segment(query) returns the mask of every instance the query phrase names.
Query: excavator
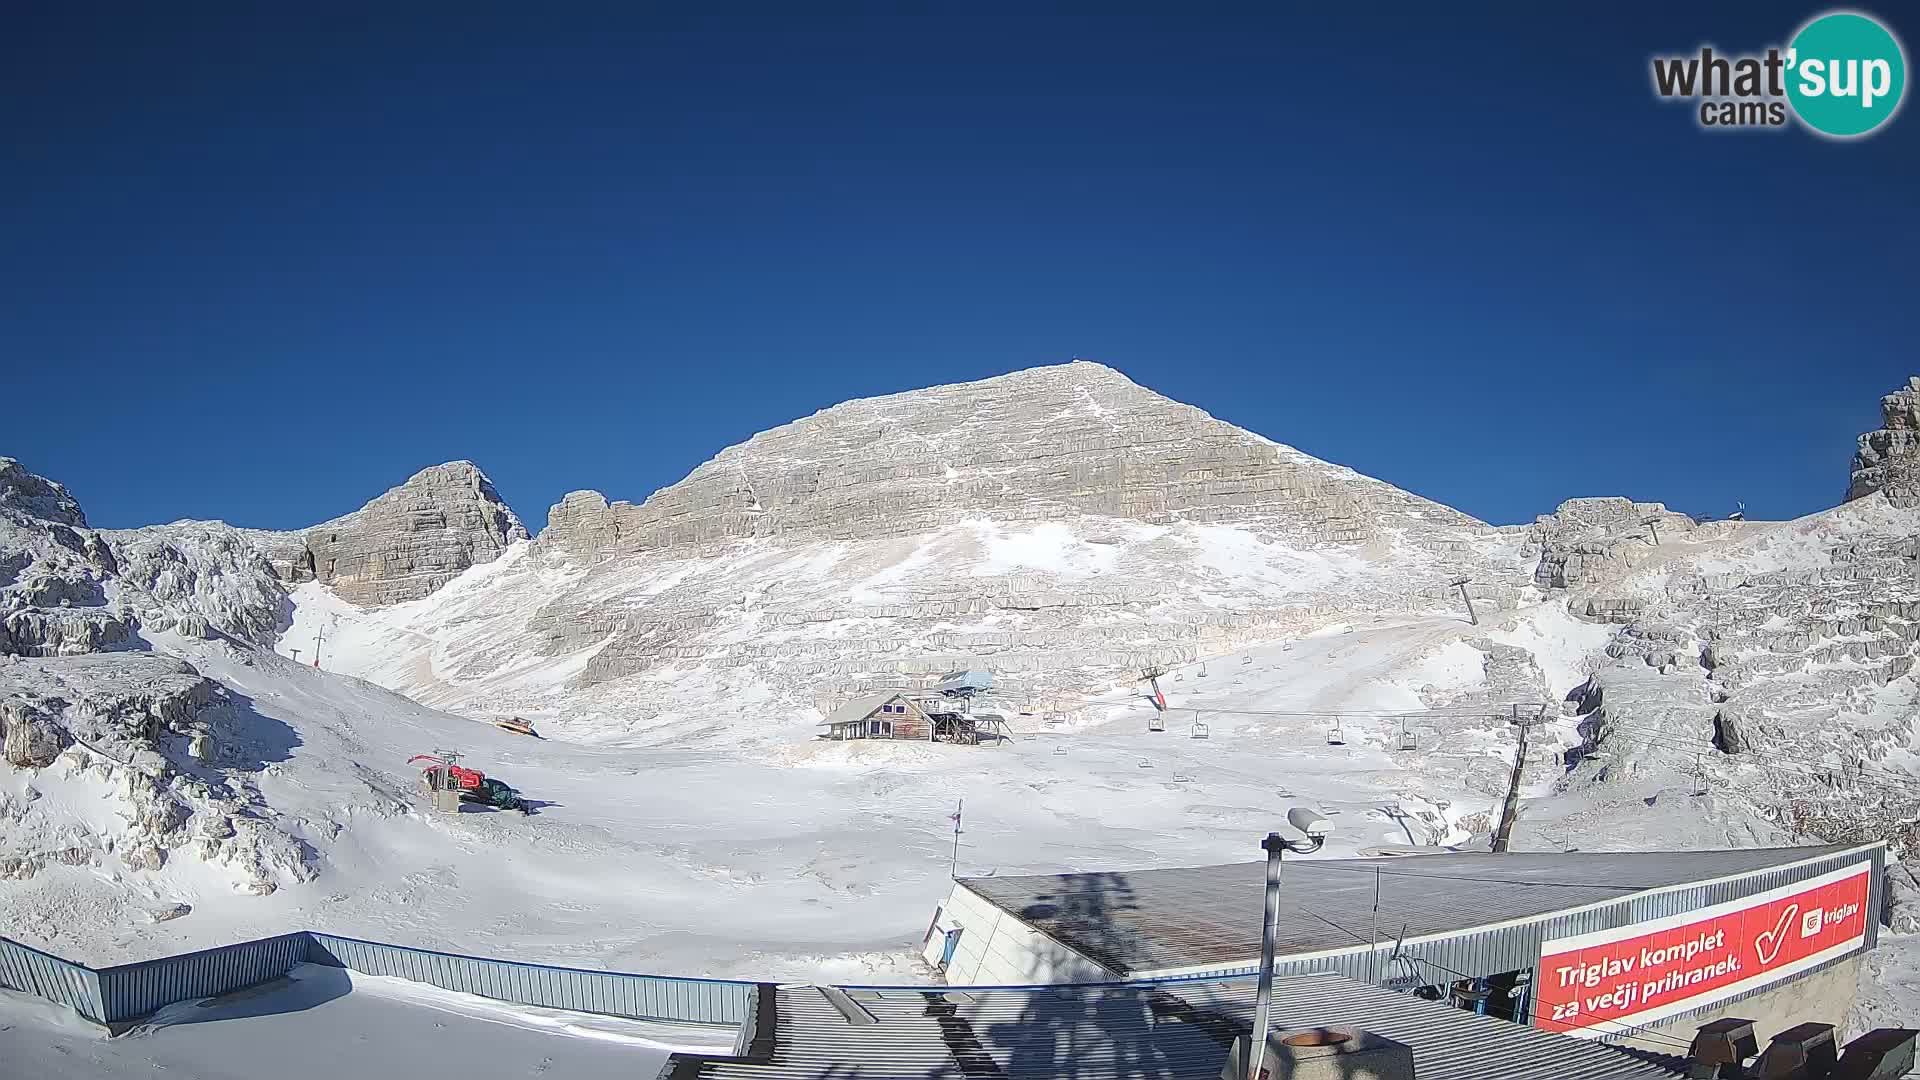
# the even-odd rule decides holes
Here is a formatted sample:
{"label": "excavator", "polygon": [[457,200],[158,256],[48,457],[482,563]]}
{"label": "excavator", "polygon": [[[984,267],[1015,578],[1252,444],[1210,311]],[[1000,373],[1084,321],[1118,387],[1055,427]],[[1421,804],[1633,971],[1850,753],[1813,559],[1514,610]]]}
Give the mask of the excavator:
{"label": "excavator", "polygon": [[517,810],[524,814],[531,814],[531,809],[517,791],[502,781],[487,777],[483,772],[457,765],[457,755],[448,754],[444,756],[430,755],[414,755],[407,763],[421,767],[423,782],[429,791],[457,791],[460,801],[483,804],[502,810]]}

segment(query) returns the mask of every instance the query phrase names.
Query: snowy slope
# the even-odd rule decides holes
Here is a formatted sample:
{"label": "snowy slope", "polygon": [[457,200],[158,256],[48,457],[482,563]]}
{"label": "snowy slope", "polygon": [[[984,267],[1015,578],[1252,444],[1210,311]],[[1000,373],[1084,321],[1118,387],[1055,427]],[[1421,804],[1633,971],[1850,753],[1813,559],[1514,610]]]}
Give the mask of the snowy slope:
{"label": "snowy slope", "polygon": [[[1072,701],[1133,681],[1145,663],[1191,662],[1250,643],[1307,633],[1357,610],[1430,618],[1458,609],[1458,601],[1405,597],[1404,577],[1453,558],[1414,547],[1386,565],[1350,550],[1301,547],[1252,531],[1216,525],[1155,526],[1104,518],[1011,525],[977,518],[913,538],[798,546],[749,539],[707,555],[657,556],[589,563],[541,543],[517,545],[423,600],[380,608],[356,608],[313,582],[294,588],[292,623],[277,647],[311,659],[317,642],[326,667],[371,679],[428,704],[477,714],[526,716],[556,738],[623,745],[787,744],[836,701],[873,686],[913,684],[962,666],[989,666],[1016,711],[1073,711]],[[1516,537],[1483,538],[1487,559],[1518,565]],[[611,656],[638,636],[647,644],[615,667]]]}
{"label": "snowy slope", "polygon": [[[113,535],[127,572],[21,517],[9,534],[112,619],[131,612],[143,663],[184,663],[219,690],[118,772],[66,749],[56,761],[0,771],[0,857],[24,845],[44,863],[26,880],[0,880],[0,931],[85,960],[115,962],[295,928],[587,967],[795,979],[922,979],[913,951],[949,876],[1243,861],[1294,804],[1321,807],[1340,825],[1324,855],[1483,841],[1508,779],[1520,711],[1534,718],[1518,847],[1709,847],[1826,837],[1838,808],[1872,804],[1888,821],[1920,820],[1888,793],[1913,762],[1916,511],[1867,500],[1795,522],[1699,525],[1652,504],[1585,499],[1528,528],[1493,528],[1075,365],[1075,370],[854,403],[747,441],[639,507],[569,496],[549,529],[411,599],[356,603],[322,581],[276,582],[234,547],[250,534],[195,522]],[[816,740],[823,712],[864,688],[918,683],[960,666],[992,669],[1018,737],[998,748]],[[535,801],[536,815],[427,812],[408,756],[450,748]],[[0,691],[25,694],[125,653],[94,653],[47,673],[25,658],[0,667]],[[1139,673],[1165,667],[1166,731],[1152,731]],[[510,736],[484,721],[527,716],[547,738]],[[1014,447],[983,445],[988,422],[1021,426]],[[1480,619],[1470,624],[1448,583],[1467,576]],[[957,864],[948,814],[966,800]],[[1730,725],[1747,740],[1736,754],[1713,744]]]}
{"label": "snowy slope", "polygon": [[[531,740],[423,708],[366,683],[221,644],[162,641],[250,702],[263,723],[285,724],[293,739],[286,756],[251,778],[277,824],[313,846],[315,881],[256,898],[204,879],[194,863],[124,878],[116,895],[89,868],[51,868],[8,893],[18,911],[89,912],[88,919],[23,919],[10,929],[86,960],[126,959],[301,926],[465,951],[615,968],[729,975],[911,977],[910,944],[946,887],[952,804],[966,798],[962,872],[1027,872],[1051,868],[1223,861],[1252,856],[1248,841],[1272,826],[1276,807],[1303,800],[1344,812],[1344,831],[1329,853],[1407,842],[1411,833],[1383,810],[1405,804],[1420,842],[1464,838],[1457,819],[1491,805],[1491,795],[1458,786],[1451,765],[1393,750],[1389,724],[1352,730],[1346,746],[1327,747],[1317,721],[1271,716],[1214,717],[1212,739],[1189,739],[1179,712],[1170,732],[1147,733],[1143,700],[1086,705],[1087,719],[1058,732],[1038,731],[1002,748],[811,742],[803,729],[786,746],[728,750],[596,745]],[[1217,693],[1192,698],[1209,709],[1403,709],[1411,693],[1382,675],[1475,632],[1463,620],[1438,620],[1324,636],[1220,659]],[[408,755],[449,746],[542,804],[534,816],[480,812],[434,818],[413,792]],[[146,911],[176,901],[194,906],[186,918],[148,925]]]}

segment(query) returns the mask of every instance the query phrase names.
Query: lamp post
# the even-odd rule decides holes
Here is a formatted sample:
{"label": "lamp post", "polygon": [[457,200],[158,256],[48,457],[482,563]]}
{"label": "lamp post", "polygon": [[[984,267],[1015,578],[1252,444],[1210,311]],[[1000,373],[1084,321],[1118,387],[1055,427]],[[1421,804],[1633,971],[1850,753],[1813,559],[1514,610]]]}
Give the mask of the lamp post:
{"label": "lamp post", "polygon": [[1307,836],[1304,841],[1288,841],[1275,832],[1270,832],[1261,845],[1267,856],[1261,953],[1255,1021],[1247,1062],[1247,1080],[1260,1080],[1269,1028],[1279,904],[1282,857],[1285,850],[1303,854],[1319,850],[1333,826],[1321,814],[1296,806],[1288,815],[1289,822]]}

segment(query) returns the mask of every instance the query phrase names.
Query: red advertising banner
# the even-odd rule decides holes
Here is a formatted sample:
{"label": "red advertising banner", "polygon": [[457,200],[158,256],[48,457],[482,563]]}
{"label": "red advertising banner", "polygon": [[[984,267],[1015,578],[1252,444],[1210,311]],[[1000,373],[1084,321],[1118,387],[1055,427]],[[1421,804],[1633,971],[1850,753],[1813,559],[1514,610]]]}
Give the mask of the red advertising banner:
{"label": "red advertising banner", "polygon": [[1783,979],[1860,947],[1865,939],[1871,864],[1864,862],[1802,882],[1708,908],[1608,930],[1545,941],[1535,977],[1535,1026],[1568,1034],[1597,1037],[1651,1022]]}

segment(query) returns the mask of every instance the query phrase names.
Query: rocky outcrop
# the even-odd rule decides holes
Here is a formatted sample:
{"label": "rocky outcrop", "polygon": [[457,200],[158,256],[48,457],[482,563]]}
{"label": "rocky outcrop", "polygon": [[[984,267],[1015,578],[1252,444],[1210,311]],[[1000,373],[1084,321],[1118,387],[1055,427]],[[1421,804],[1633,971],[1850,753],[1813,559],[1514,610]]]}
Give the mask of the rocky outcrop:
{"label": "rocky outcrop", "polygon": [[79,529],[87,529],[87,522],[79,504],[62,485],[30,472],[15,459],[0,456],[0,507],[24,516]]}
{"label": "rocky outcrop", "polygon": [[268,647],[290,619],[290,604],[284,587],[263,555],[245,534],[219,522],[179,522],[168,525],[103,533],[116,556],[121,581],[136,587],[126,598],[144,627],[157,630],[173,629],[188,637],[207,638],[217,632],[256,646]]}
{"label": "rocky outcrop", "polygon": [[98,783],[100,797],[118,804],[109,825],[76,821],[69,810],[43,808],[32,785],[23,800],[0,794],[0,880],[28,880],[49,866],[112,866],[135,872],[158,870],[189,845],[202,861],[232,870],[242,891],[264,896],[284,882],[312,879],[305,847],[263,814],[257,793],[244,784],[216,789],[180,771],[190,757],[206,767],[232,766],[246,759],[223,754],[214,724],[244,730],[243,706],[184,660],[147,651],[133,630],[173,630],[189,638],[231,638],[230,648],[269,644],[286,619],[287,594],[248,536],[221,524],[192,522],[107,533],[90,530],[79,507],[60,485],[31,474],[10,459],[0,459],[0,762],[13,769],[50,770],[66,763],[66,781]]}
{"label": "rocky outcrop", "polygon": [[1689,516],[1670,511],[1661,503],[1637,502],[1617,497],[1571,499],[1561,504],[1552,515],[1541,515],[1528,531],[1521,556],[1537,562],[1533,580],[1540,589],[1574,590],[1598,585],[1621,576],[1652,554],[1658,541],[1664,543],[1689,535],[1698,527]]}
{"label": "rocky outcrop", "polygon": [[1920,506],[1920,376],[1910,378],[1908,386],[1887,395],[1880,400],[1883,417],[1882,428],[1860,435],[1852,464],[1846,499],[1850,501],[1879,493],[1898,507]]}
{"label": "rocky outcrop", "polygon": [[45,656],[64,656],[96,652],[131,641],[135,625],[128,614],[100,608],[83,610],[39,610],[29,608],[0,613],[0,655]]}
{"label": "rocky outcrop", "polygon": [[127,652],[13,661],[0,665],[0,743],[7,765],[28,770],[66,767],[68,779],[84,774],[103,786],[102,796],[117,801],[119,826],[99,831],[72,821],[63,813],[44,814],[33,804],[0,800],[0,877],[30,878],[41,868],[58,863],[85,865],[114,857],[129,871],[158,871],[183,850],[234,873],[239,890],[265,896],[281,883],[310,881],[316,873],[302,844],[277,826],[250,785],[225,783],[216,788],[177,769],[187,752],[206,764],[221,766],[214,727],[232,721],[236,707],[224,690],[182,660],[148,653]]}
{"label": "rocky outcrop", "polygon": [[119,567],[109,545],[88,526],[79,506],[61,485],[31,473],[12,458],[0,458],[0,655],[49,656],[91,652],[124,644],[131,638],[136,622],[130,611],[110,604],[109,587]]}
{"label": "rocky outcrop", "polygon": [[22,697],[0,698],[0,757],[15,768],[43,768],[51,765],[68,743],[69,738],[52,711],[43,701]]}
{"label": "rocky outcrop", "polygon": [[[188,740],[206,729],[200,713],[220,699],[221,690],[183,660],[151,653],[133,652],[17,660],[0,667],[0,724],[5,726],[9,762],[19,767],[44,767],[64,748],[75,741],[112,760],[127,763],[145,761],[161,768],[160,739],[171,734]],[[36,753],[14,754],[16,731],[21,745],[37,747]]]}
{"label": "rocky outcrop", "polygon": [[1681,562],[1616,583],[1637,605],[1605,651],[1608,661],[1581,692],[1585,760],[1569,782],[1633,787],[1637,796],[1657,800],[1665,790],[1745,799],[1754,816],[1796,836],[1839,842],[1887,839],[1903,854],[1920,855],[1920,800],[1896,765],[1911,740],[1911,713],[1920,692],[1909,677],[1920,657],[1920,601],[1914,598],[1918,522],[1881,509],[1847,507],[1803,522],[1751,526],[1747,542],[1713,551],[1711,573]]}
{"label": "rocky outcrop", "polygon": [[529,539],[527,530],[502,500],[485,474],[471,461],[456,461],[423,470],[355,512],[303,531],[295,544],[284,535],[246,533],[283,579],[294,582],[318,579],[348,601],[365,606],[379,606],[423,598],[471,567],[495,560],[513,541]]}
{"label": "rocky outcrop", "polygon": [[933,531],[970,515],[1011,523],[1095,516],[1154,524],[1231,522],[1303,543],[1362,544],[1392,528],[1486,527],[1459,512],[1272,442],[1136,385],[1119,372],[1095,363],[1075,362],[966,383],[848,402],[760,434],[723,452],[638,506],[589,492],[573,492],[554,508],[539,543],[592,559],[617,553],[707,548],[732,540],[838,541],[907,536]]}
{"label": "rocky outcrop", "polygon": [[[1451,581],[1468,576],[1481,612],[1514,606],[1527,582],[1513,573],[1513,536],[1445,507],[1266,439],[1157,394],[1098,364],[1078,362],[838,405],[730,447],[638,506],[576,491],[553,507],[528,563],[560,570],[520,624],[548,658],[585,654],[572,686],[583,690],[654,672],[699,668],[726,685],[765,684],[832,698],[877,681],[900,682],[981,663],[1033,694],[1082,693],[1140,665],[1183,663],[1249,642],[1307,632],[1359,604],[1376,611],[1459,611]],[[647,695],[630,695],[628,709],[646,708]]]}

